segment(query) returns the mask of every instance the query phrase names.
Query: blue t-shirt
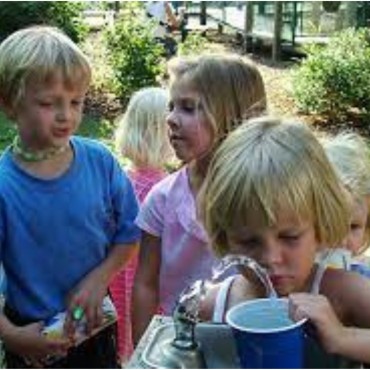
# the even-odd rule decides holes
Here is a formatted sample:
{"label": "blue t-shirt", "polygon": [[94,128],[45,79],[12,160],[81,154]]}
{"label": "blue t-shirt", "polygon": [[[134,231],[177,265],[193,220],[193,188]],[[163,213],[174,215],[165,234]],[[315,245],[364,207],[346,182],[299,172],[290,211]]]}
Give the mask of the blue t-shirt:
{"label": "blue t-shirt", "polygon": [[138,210],[138,204],[130,181],[110,152],[104,146],[93,140],[73,137],[71,142],[74,153],[74,158],[68,170],[59,177],[49,180],[41,179],[25,172],[13,159],[11,152],[8,148],[0,158],[0,255],[7,279],[6,298],[8,305],[17,311],[21,316],[29,319],[44,320],[65,309],[66,296],[81,280],[87,274],[105,259],[112,245],[136,242],[140,236],[140,231],[134,223]]}

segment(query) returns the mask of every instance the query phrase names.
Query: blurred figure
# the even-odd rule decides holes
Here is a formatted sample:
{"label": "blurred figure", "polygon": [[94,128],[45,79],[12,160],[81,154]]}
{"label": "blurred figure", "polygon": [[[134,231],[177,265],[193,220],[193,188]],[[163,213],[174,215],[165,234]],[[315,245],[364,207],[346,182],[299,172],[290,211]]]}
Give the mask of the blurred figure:
{"label": "blurred figure", "polygon": [[[165,89],[158,87],[147,87],[136,92],[131,98],[124,116],[119,122],[116,134],[116,145],[118,153],[123,157],[130,160],[127,172],[132,182],[137,197],[140,203],[142,202],[153,185],[163,179],[167,174],[165,168],[166,164],[174,158],[174,153],[167,134],[166,115],[168,103],[168,93]],[[131,356],[133,349],[131,334],[131,322],[130,307],[134,277],[137,264],[137,254],[116,276],[109,287],[118,313],[118,350],[121,361],[126,361]]]}
{"label": "blurred figure", "polygon": [[165,47],[166,55],[168,57],[175,55],[177,50],[177,43],[171,34],[172,31],[180,28],[181,22],[181,16],[177,17],[174,10],[172,6],[169,2],[165,1],[149,1],[146,6],[146,16],[151,20],[158,23],[153,33],[154,38],[161,44]]}

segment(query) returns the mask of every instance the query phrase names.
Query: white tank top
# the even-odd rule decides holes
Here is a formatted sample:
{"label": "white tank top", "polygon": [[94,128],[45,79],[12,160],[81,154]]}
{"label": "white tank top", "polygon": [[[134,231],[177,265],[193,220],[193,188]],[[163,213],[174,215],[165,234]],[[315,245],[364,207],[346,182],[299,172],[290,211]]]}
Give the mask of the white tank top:
{"label": "white tank top", "polygon": [[[219,290],[217,294],[213,313],[212,322],[217,323],[224,323],[226,314],[228,297],[233,283],[236,277],[241,275],[233,275],[228,277],[222,282]],[[318,264],[310,291],[313,294],[319,294],[320,286],[322,278],[327,267],[323,264]]]}

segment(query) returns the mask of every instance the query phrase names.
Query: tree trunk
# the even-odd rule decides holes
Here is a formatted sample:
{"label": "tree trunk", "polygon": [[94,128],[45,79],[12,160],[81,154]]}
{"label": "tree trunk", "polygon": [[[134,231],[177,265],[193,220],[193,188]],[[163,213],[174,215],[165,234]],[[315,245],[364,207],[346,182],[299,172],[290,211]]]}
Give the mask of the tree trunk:
{"label": "tree trunk", "polygon": [[201,1],[200,4],[200,24],[202,25],[206,25],[207,20],[206,11],[207,5],[206,1]]}
{"label": "tree trunk", "polygon": [[281,41],[282,23],[282,19],[283,3],[281,2],[275,2],[274,5],[274,33],[272,49],[272,59],[275,61],[279,60],[281,55]]}
{"label": "tree trunk", "polygon": [[246,1],[245,4],[245,11],[244,38],[244,51],[247,52],[252,49],[253,38],[250,36],[251,32],[252,34],[254,17],[253,12],[253,2],[251,1]]}
{"label": "tree trunk", "polygon": [[312,2],[312,23],[314,27],[314,32],[317,33],[319,32],[321,20],[322,5],[320,1],[314,1],[316,2]]}
{"label": "tree trunk", "polygon": [[345,20],[344,25],[346,28],[351,27],[356,27],[357,25],[357,6],[358,6],[356,1],[352,1],[354,2],[346,2],[345,16]]}

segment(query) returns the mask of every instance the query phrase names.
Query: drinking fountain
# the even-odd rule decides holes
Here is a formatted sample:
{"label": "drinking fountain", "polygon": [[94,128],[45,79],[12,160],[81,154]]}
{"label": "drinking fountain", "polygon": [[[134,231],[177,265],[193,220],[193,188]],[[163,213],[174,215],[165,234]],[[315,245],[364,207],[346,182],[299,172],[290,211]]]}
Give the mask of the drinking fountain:
{"label": "drinking fountain", "polygon": [[198,280],[184,290],[180,295],[173,313],[173,322],[159,326],[153,334],[150,342],[143,351],[143,360],[146,365],[155,368],[190,368],[197,369],[209,367],[234,368],[239,366],[233,339],[230,328],[226,324],[204,323],[199,323],[199,309],[201,301],[212,284],[219,281],[226,271],[235,266],[243,266],[252,270],[264,285],[268,293],[277,296],[264,269],[253,260],[245,256],[233,255],[224,257],[213,269],[211,280]]}
{"label": "drinking fountain", "polygon": [[[201,347],[199,343],[195,338],[195,327],[198,321],[198,316],[199,304],[206,290],[204,281],[196,281],[190,288],[186,288],[180,296],[174,311],[173,320],[174,336],[173,331],[163,343],[157,349],[155,354],[151,353],[149,354],[144,352],[144,361],[153,367],[168,368],[187,368],[200,369],[206,367]],[[167,331],[172,330],[168,326]]]}

